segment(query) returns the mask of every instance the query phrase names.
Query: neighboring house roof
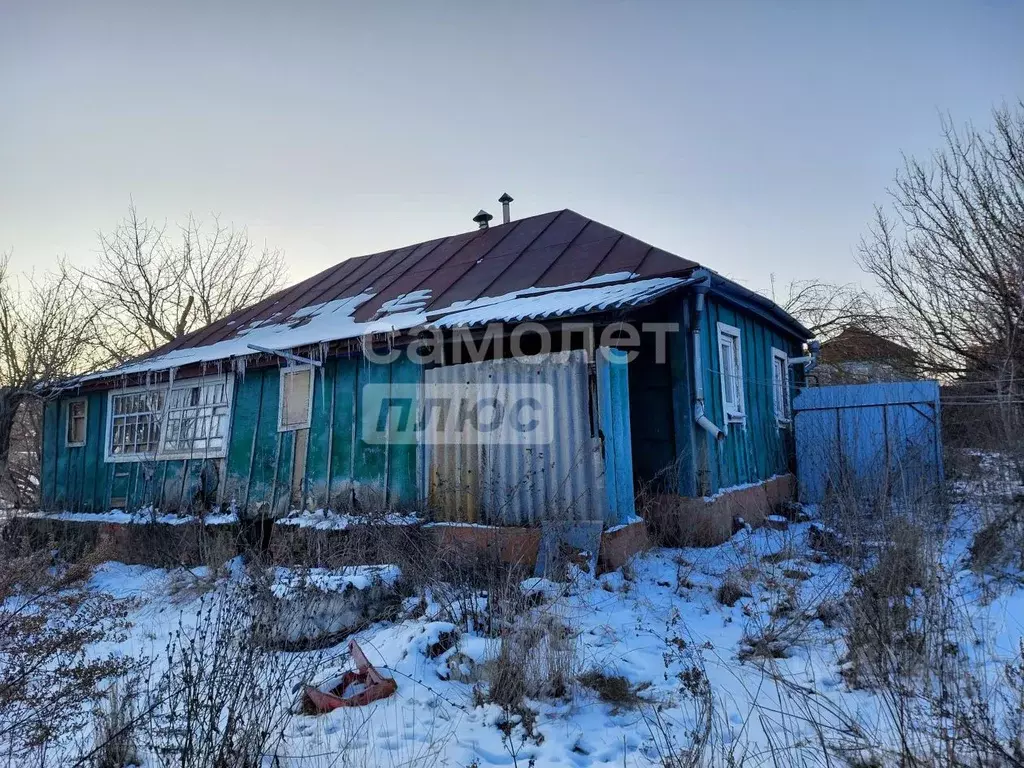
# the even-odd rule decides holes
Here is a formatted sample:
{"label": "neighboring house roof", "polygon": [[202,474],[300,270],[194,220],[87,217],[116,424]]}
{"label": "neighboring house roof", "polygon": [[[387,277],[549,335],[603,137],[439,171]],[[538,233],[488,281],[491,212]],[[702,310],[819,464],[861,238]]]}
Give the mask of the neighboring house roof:
{"label": "neighboring house roof", "polygon": [[767,316],[796,336],[810,338],[806,329],[772,302],[713,273],[696,271],[701,266],[566,209],[374,254],[348,259],[252,306],[166,344],[142,358],[80,380],[156,370],[253,354],[250,343],[280,351],[383,332],[396,332],[424,326],[443,327],[470,326],[499,321],[517,322],[607,311],[647,303],[674,290],[710,276],[712,290],[730,294],[735,301]]}
{"label": "neighboring house roof", "polygon": [[845,362],[884,362],[902,365],[913,365],[918,357],[914,351],[893,341],[861,327],[851,326],[845,329],[837,336],[821,344],[819,357],[819,361],[825,364]]}

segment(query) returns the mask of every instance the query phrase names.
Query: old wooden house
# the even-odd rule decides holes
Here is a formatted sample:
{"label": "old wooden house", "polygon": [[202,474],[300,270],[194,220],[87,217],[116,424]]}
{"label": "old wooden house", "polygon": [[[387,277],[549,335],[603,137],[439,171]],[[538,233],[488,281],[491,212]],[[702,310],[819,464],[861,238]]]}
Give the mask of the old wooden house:
{"label": "old wooden house", "polygon": [[[151,508],[166,512],[218,509],[252,517],[273,518],[315,509],[354,512],[413,510],[431,520],[531,527],[552,520],[579,520],[615,527],[637,520],[636,494],[680,501],[680,514],[711,514],[729,489],[758,492],[746,506],[764,507],[789,492],[793,455],[789,400],[805,359],[806,329],[771,301],[693,261],[676,256],[568,209],[493,225],[482,212],[473,231],[350,259],[123,366],[66,382],[45,407],[41,493],[43,511],[97,512]],[[379,409],[382,393],[410,393],[420,414],[428,387],[452,391],[482,383],[504,389],[542,384],[550,394],[547,440],[526,443],[453,433],[438,441]]]}

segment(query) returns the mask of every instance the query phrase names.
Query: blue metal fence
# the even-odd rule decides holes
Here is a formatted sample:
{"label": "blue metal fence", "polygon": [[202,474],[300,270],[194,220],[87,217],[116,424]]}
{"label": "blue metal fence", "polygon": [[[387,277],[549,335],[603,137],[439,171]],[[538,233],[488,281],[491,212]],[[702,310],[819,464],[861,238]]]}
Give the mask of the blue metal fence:
{"label": "blue metal fence", "polygon": [[890,496],[912,500],[931,493],[941,487],[943,479],[940,418],[939,385],[934,381],[904,382],[830,386],[804,389],[793,402],[799,498],[803,503],[821,503],[833,490],[866,497]]}

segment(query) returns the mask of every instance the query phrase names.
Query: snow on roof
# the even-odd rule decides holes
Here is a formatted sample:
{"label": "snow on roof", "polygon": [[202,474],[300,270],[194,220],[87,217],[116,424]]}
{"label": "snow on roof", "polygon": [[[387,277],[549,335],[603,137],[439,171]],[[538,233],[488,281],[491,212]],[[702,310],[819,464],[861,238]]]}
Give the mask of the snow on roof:
{"label": "snow on roof", "polygon": [[638,305],[682,285],[699,265],[567,209],[347,260],[205,327],[178,338],[141,358],[77,381],[125,375],[238,358],[254,354],[251,345],[282,351],[382,332],[398,332],[429,326],[446,328],[498,321],[537,320]]}
{"label": "snow on roof", "polygon": [[129,363],[108,371],[80,377],[79,381],[173,369],[189,365],[225,360],[256,354],[250,345],[281,351],[381,333],[405,331],[420,328],[450,328],[474,326],[492,322],[520,322],[609,310],[646,303],[689,282],[685,278],[667,277],[631,281],[631,273],[613,273],[552,289],[532,287],[497,296],[484,297],[471,301],[456,302],[441,310],[425,310],[430,292],[415,291],[385,303],[372,320],[360,321],[355,318],[356,309],[375,296],[369,292],[299,309],[287,318],[265,320],[239,330],[235,336],[212,344],[175,350]]}

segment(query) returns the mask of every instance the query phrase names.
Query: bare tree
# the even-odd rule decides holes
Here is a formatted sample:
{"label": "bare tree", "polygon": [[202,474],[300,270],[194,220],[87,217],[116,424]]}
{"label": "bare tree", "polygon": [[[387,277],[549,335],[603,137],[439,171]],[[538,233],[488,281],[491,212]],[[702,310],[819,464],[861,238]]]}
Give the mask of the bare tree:
{"label": "bare tree", "polygon": [[122,361],[154,349],[185,334],[265,298],[282,286],[285,271],[282,252],[253,244],[246,231],[223,225],[216,216],[209,227],[192,215],[175,231],[141,217],[132,203],[127,216],[110,232],[98,235],[101,248],[98,265],[83,272],[88,278],[90,300],[104,329],[103,344],[115,361]]}
{"label": "bare tree", "polygon": [[906,341],[911,342],[925,367],[938,375],[971,375],[991,381],[1014,402],[1024,395],[1024,249],[1024,102],[994,110],[992,128],[955,127],[949,118],[943,119],[944,146],[924,162],[907,157],[891,191],[891,212],[879,208],[870,234],[860,245],[860,263],[875,278],[893,306]]}
{"label": "bare tree", "polygon": [[850,326],[856,326],[884,335],[890,332],[891,318],[889,312],[882,307],[877,297],[855,284],[837,284],[814,280],[796,280],[789,283],[781,295],[775,290],[774,277],[770,294],[771,299],[805,325],[816,338],[824,340],[835,336]]}
{"label": "bare tree", "polygon": [[[22,406],[42,399],[40,386],[88,369],[96,360],[91,356],[96,347],[94,318],[81,279],[61,262],[57,271],[37,278],[30,275],[19,281],[11,274],[9,254],[0,257],[0,488],[11,481],[9,466],[12,436],[17,431],[33,436],[33,420],[23,413]],[[38,451],[38,445],[26,441],[20,451]]]}

